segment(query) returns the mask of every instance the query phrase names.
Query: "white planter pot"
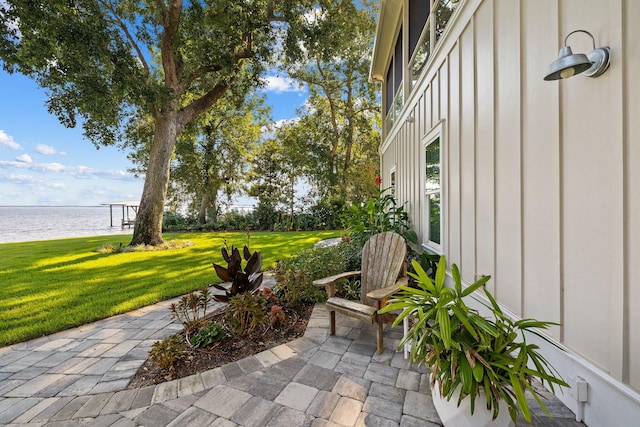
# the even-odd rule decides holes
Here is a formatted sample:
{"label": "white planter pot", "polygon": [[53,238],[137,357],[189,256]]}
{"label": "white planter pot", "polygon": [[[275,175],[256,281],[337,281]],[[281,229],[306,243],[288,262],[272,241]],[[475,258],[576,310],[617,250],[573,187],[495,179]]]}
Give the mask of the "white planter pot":
{"label": "white planter pot", "polygon": [[492,411],[487,410],[485,404],[485,397],[483,392],[476,397],[474,411],[473,415],[471,414],[470,397],[468,396],[463,399],[459,407],[457,404],[460,388],[456,389],[450,401],[441,397],[439,391],[439,385],[437,381],[432,391],[433,403],[445,427],[513,427],[514,424],[510,417],[506,403],[502,402],[498,416],[494,421],[492,418]]}

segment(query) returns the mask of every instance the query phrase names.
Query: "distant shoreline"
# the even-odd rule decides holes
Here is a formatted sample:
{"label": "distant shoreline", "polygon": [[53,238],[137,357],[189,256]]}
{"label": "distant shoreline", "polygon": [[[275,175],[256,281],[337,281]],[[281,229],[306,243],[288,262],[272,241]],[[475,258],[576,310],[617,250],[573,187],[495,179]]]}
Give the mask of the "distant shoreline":
{"label": "distant shoreline", "polygon": [[91,206],[2,206],[0,208],[0,243],[6,243],[53,240],[67,238],[131,234],[133,229],[121,227],[119,214],[114,216],[114,227],[110,226],[111,221],[109,205]]}

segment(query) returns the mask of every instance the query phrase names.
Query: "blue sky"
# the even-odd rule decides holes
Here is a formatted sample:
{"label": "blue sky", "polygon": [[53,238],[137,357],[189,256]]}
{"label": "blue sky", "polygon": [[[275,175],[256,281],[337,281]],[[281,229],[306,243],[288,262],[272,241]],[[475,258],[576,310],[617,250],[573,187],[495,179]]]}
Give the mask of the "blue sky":
{"label": "blue sky", "polygon": [[[98,149],[82,136],[81,128],[68,129],[59,123],[55,116],[49,114],[45,106],[46,92],[29,79],[19,74],[10,75],[0,69],[0,206],[18,205],[23,206],[92,206],[110,202],[140,199],[144,181],[127,172],[131,165],[125,153],[114,147],[102,147]],[[267,84],[264,90],[267,96],[267,102],[272,108],[273,122],[294,118],[296,109],[304,103],[307,97],[306,91],[285,78],[273,74],[266,77]]]}

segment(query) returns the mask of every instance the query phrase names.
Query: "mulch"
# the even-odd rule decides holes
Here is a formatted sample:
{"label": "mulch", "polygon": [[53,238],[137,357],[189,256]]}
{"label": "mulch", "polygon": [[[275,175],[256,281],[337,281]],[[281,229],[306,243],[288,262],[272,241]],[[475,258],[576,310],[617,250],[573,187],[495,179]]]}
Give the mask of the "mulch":
{"label": "mulch", "polygon": [[313,304],[309,305],[303,305],[297,308],[283,307],[285,314],[285,321],[276,328],[266,325],[257,328],[247,336],[235,336],[231,334],[224,320],[224,309],[220,310],[207,317],[210,320],[225,325],[226,337],[208,348],[198,349],[187,347],[185,356],[175,364],[174,370],[166,371],[156,364],[147,359],[130,382],[128,388],[137,388],[181,378],[218,367],[242,359],[303,336],[310,316],[313,309]]}

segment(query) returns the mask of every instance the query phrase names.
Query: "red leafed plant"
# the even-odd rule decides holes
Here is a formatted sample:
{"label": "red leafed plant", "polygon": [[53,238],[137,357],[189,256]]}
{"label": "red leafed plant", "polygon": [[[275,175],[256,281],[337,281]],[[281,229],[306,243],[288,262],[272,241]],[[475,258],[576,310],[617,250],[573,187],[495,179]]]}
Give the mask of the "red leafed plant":
{"label": "red leafed plant", "polygon": [[277,326],[280,324],[284,323],[285,319],[285,315],[283,310],[281,306],[277,305],[273,305],[269,313],[269,317],[270,325],[273,327]]}
{"label": "red leafed plant", "polygon": [[230,286],[214,285],[216,289],[224,291],[224,294],[218,294],[214,295],[214,300],[227,303],[230,297],[246,292],[255,293],[262,283],[263,275],[260,271],[262,264],[262,259],[261,252],[255,251],[252,255],[247,246],[245,245],[243,251],[243,255],[247,265],[242,270],[242,258],[238,249],[232,246],[230,255],[226,247],[222,247],[222,255],[228,265],[226,268],[213,262],[214,268],[218,277],[224,282],[230,283]]}

